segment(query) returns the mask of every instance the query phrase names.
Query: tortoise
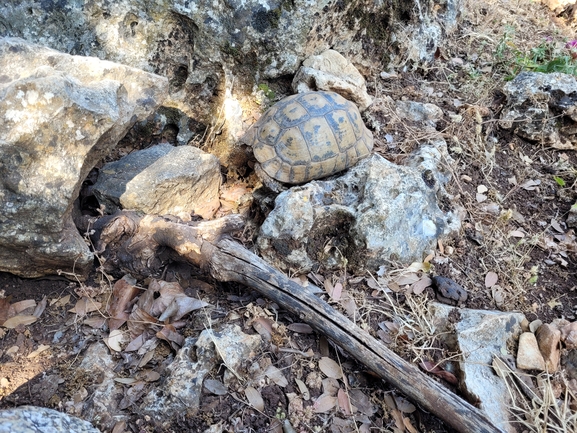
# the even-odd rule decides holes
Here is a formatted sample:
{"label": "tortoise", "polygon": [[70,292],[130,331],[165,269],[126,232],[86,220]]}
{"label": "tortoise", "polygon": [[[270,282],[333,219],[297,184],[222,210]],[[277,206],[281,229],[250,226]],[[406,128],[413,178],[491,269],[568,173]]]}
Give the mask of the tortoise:
{"label": "tortoise", "polygon": [[326,91],[312,91],[289,96],[274,105],[248,130],[243,139],[246,144],[252,147],[256,161],[255,170],[265,185],[278,193],[282,188],[279,182],[290,184],[299,184],[329,176],[355,165],[359,160],[369,155],[373,147],[373,136],[363,123],[358,107],[337,93]]}

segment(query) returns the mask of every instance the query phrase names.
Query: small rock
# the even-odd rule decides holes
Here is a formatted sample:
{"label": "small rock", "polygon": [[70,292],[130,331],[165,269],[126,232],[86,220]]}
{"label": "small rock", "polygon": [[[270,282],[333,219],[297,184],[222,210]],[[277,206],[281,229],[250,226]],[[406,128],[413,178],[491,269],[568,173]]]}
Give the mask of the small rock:
{"label": "small rock", "polygon": [[547,370],[550,374],[556,372],[560,361],[560,351],[559,346],[561,335],[561,331],[552,325],[548,324],[543,324],[537,331],[536,336],[539,348],[543,356]]}
{"label": "small rock", "polygon": [[380,78],[384,80],[390,80],[398,78],[398,75],[395,73],[391,73],[383,71],[380,74]]}
{"label": "small rock", "polygon": [[[496,426],[500,427],[504,432],[512,432],[509,413],[510,399],[504,381],[494,374],[491,365],[495,357],[505,355],[510,342],[521,333],[520,323],[526,318],[520,313],[465,309],[459,309],[459,317],[455,323],[454,308],[437,302],[430,303],[436,333],[450,349],[462,354],[462,361],[454,365],[459,370],[455,372],[460,381],[460,389],[471,400],[479,402],[481,409],[490,416]],[[443,368],[447,367],[448,362]]]}
{"label": "small rock", "polygon": [[462,305],[467,299],[468,295],[466,290],[452,279],[440,276],[435,276],[433,279],[433,287],[436,293],[437,298],[439,301],[449,305]]}
{"label": "small rock", "polygon": [[568,352],[563,355],[562,363],[564,368],[565,373],[566,373],[568,378],[572,380],[577,380],[577,350],[574,349],[566,351]]}
{"label": "small rock", "polygon": [[517,367],[526,370],[532,370],[545,371],[545,362],[539,348],[535,335],[530,332],[525,332],[520,335],[517,357]]}
{"label": "small rock", "polygon": [[561,328],[561,341],[563,341],[568,349],[572,349],[577,348],[577,322],[573,322],[568,324]]}
{"label": "small rock", "polygon": [[372,104],[372,99],[367,92],[365,80],[353,64],[338,52],[334,50],[327,50],[316,56],[311,56],[305,60],[295,76],[292,85],[294,91],[298,93],[320,90],[333,91],[358,105],[360,111],[364,111],[368,106]]}
{"label": "small rock", "polygon": [[421,123],[431,128],[435,127],[438,120],[440,120],[443,116],[443,110],[434,104],[428,103],[423,103],[412,101],[395,101],[396,110],[396,114],[403,119],[414,122]]}

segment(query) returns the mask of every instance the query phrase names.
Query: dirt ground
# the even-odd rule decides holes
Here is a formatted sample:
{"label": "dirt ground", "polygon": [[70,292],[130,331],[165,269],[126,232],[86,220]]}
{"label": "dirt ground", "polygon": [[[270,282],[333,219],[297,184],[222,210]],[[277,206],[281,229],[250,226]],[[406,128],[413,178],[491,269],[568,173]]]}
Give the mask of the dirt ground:
{"label": "dirt ground", "polygon": [[[500,90],[510,76],[518,71],[521,55],[539,50],[551,59],[564,54],[565,44],[576,34],[572,15],[558,15],[536,2],[495,0],[483,2],[467,2],[462,24],[432,64],[407,73],[397,69],[395,78],[381,79],[379,70],[367,79],[369,94],[436,104],[446,112],[437,128],[438,135],[447,141],[453,161],[453,178],[447,190],[455,197],[450,205],[464,209],[463,226],[458,236],[444,241],[430,262],[435,274],[450,277],[468,290],[467,308],[523,312],[529,321],[538,320],[548,323],[557,318],[577,320],[577,262],[574,229],[565,224],[570,208],[576,202],[577,160],[574,151],[559,150],[528,142],[499,128],[497,122],[504,100]],[[224,431],[247,432],[281,431],[278,421],[288,417],[295,430],[305,432],[391,431],[452,432],[435,417],[403,400],[403,396],[320,335],[295,326],[301,319],[283,311],[246,286],[215,282],[191,266],[175,264],[164,270],[163,281],[179,281],[186,294],[210,303],[209,307],[184,317],[186,324],[179,332],[186,336],[198,336],[208,319],[213,327],[236,322],[246,333],[255,333],[254,320],[260,315],[274,321],[278,347],[290,347],[291,351],[275,352],[266,347],[254,359],[269,359],[289,379],[286,387],[268,379],[258,391],[265,404],[262,412],[253,408],[238,383],[221,396],[204,389],[199,411],[170,418],[144,416],[139,409],[140,397],[163,382],[162,376],[175,353],[173,345],[163,339],[144,367],[123,352],[114,352],[115,372],[126,379],[148,369],[160,374],[144,381],[139,392],[130,393],[131,384],[122,384],[129,398],[116,409],[127,417],[124,422],[88,419],[98,427],[113,432],[201,432],[216,424]],[[0,330],[0,408],[31,404],[81,414],[100,378],[78,374],[76,369],[88,347],[109,335],[107,331],[87,324],[86,319],[101,316],[103,310],[77,312],[79,298],[109,299],[114,281],[95,268],[90,280],[81,284],[62,277],[28,280],[0,272],[0,291],[9,304],[33,299],[38,305],[45,297],[47,306],[37,322]],[[430,288],[417,295],[400,291],[385,299],[371,275],[326,274],[321,270],[309,280],[331,290],[339,283],[349,296],[332,304],[346,313],[355,313],[357,324],[380,338],[409,362],[431,361],[436,363],[455,355],[440,346],[427,353],[429,335],[415,327],[398,338],[389,337],[400,329],[393,309],[404,311],[408,317],[426,314],[427,304],[434,296]],[[375,151],[398,163],[419,144],[432,137],[410,126],[386,119],[372,119],[380,124]],[[346,393],[354,395],[356,411],[347,415],[347,404],[334,404],[324,411],[313,404],[322,396],[320,357],[336,360],[344,372]],[[302,378],[311,394],[300,409],[290,405],[291,396],[301,392],[294,379]],[[567,372],[562,370],[551,379],[562,388]],[[215,368],[209,378],[223,381],[223,369]],[[499,284],[486,284],[487,273],[496,273]],[[251,248],[250,230],[241,237]],[[457,123],[448,113],[462,116]],[[391,275],[403,269],[386,269]],[[144,290],[150,281],[138,282]]]}

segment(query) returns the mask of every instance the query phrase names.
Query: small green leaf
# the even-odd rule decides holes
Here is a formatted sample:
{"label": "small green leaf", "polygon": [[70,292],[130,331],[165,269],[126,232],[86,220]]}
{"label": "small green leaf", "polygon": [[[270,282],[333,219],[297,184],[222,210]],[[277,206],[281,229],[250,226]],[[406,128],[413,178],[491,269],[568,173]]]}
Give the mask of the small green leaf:
{"label": "small green leaf", "polygon": [[559,186],[564,187],[565,187],[566,184],[564,180],[561,178],[557,176],[553,176],[554,180],[556,181]]}
{"label": "small green leaf", "polygon": [[532,284],[536,284],[536,283],[538,279],[538,277],[539,276],[535,275],[533,276],[529,279],[529,283]]}

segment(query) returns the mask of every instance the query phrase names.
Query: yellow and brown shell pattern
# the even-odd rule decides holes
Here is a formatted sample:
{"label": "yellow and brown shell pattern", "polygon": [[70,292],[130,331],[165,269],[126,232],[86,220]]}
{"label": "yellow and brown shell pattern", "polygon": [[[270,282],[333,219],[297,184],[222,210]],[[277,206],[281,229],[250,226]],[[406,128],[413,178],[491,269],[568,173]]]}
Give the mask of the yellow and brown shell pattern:
{"label": "yellow and brown shell pattern", "polygon": [[282,183],[297,184],[325,177],[341,171],[354,165],[361,159],[369,155],[373,147],[373,136],[363,122],[357,106],[336,93],[325,91],[316,91],[293,95],[282,100],[269,109],[247,132],[244,141],[253,147],[254,156],[266,174]]}

